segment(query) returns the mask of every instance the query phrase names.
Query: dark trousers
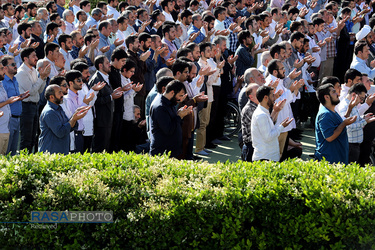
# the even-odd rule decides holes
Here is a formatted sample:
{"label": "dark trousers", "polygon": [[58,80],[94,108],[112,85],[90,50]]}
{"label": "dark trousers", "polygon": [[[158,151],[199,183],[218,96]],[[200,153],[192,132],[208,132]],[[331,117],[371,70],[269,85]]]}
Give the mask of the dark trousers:
{"label": "dark trousers", "polygon": [[193,153],[194,137],[194,131],[195,131],[194,129],[191,133],[191,138],[189,138],[188,146],[187,149],[186,158],[189,159],[193,159]]}
{"label": "dark trousers", "polygon": [[37,141],[38,119],[38,107],[37,103],[27,102],[22,102],[22,111],[20,119],[20,129],[21,135],[20,150],[26,149],[31,153],[34,146],[35,146],[35,152],[37,152]]}
{"label": "dark trousers", "polygon": [[131,136],[132,130],[132,121],[122,120],[122,124],[121,143],[121,149],[126,152],[135,151],[135,144],[133,144],[131,140],[132,134]]}
{"label": "dark trousers", "polygon": [[109,152],[117,152],[121,150],[121,141],[122,123],[123,119],[122,118],[123,114],[122,112],[120,113],[114,113],[112,130],[111,135],[111,139],[110,148]]}
{"label": "dark trousers", "polygon": [[360,143],[349,143],[349,163],[356,162],[358,161],[360,153]]}
{"label": "dark trousers", "polygon": [[220,98],[220,91],[221,87],[219,86],[213,86],[213,95],[214,101],[212,102],[210,114],[210,120],[208,125],[206,129],[206,142],[207,144],[214,140],[218,138],[217,129],[217,119],[219,110],[218,110]]}
{"label": "dark trousers", "polygon": [[92,144],[92,142],[93,136],[83,136],[83,142],[84,140],[83,149],[85,153],[87,151],[89,153],[91,152]]}
{"label": "dark trousers", "polygon": [[252,162],[252,158],[254,150],[254,149],[251,142],[245,144],[243,144],[241,156],[242,160],[245,161]]}
{"label": "dark trousers", "polygon": [[219,102],[218,106],[217,123],[215,127],[216,127],[217,138],[219,138],[223,137],[224,133],[224,121],[225,115],[227,112],[227,107],[228,99],[227,95],[228,93],[222,88],[221,87]]}
{"label": "dark trousers", "polygon": [[109,151],[109,150],[111,134],[112,127],[102,127],[94,126],[94,130],[93,143],[92,147],[93,147],[92,151],[96,153],[99,153],[104,151],[105,149],[108,153]]}
{"label": "dark trousers", "polygon": [[83,136],[82,131],[74,131],[74,137],[75,149],[71,152],[74,153],[79,153],[83,154],[84,152],[84,140]]}

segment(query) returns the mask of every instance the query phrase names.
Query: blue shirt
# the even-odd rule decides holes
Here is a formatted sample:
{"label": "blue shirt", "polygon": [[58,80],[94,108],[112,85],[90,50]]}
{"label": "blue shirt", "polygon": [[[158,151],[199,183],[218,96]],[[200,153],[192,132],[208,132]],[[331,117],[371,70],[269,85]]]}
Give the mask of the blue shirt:
{"label": "blue shirt", "polygon": [[[8,97],[17,96],[19,96],[20,95],[18,82],[17,81],[16,77],[13,77],[13,79],[11,79],[6,75],[4,76],[3,85],[5,90],[6,90]],[[11,114],[16,116],[20,116],[22,112],[22,103],[19,101],[10,104]]]}
{"label": "blue shirt", "polygon": [[[73,45],[72,48],[72,50],[68,53],[70,53],[73,59],[75,59],[79,57],[79,52],[81,48],[79,48]],[[84,57],[86,60],[89,67],[94,66],[90,58],[85,55]]]}
{"label": "blue shirt", "polygon": [[328,162],[333,163],[339,163],[339,162],[347,164],[348,163],[349,149],[349,145],[346,126],[341,133],[336,139],[331,142],[326,141],[326,139],[333,135],[334,131],[343,121],[339,114],[337,112],[333,112],[322,105],[320,108],[316,118],[315,126],[316,128],[315,134],[316,140],[316,145],[315,156],[319,161],[324,157]]}
{"label": "blue shirt", "polygon": [[369,78],[374,78],[375,76],[375,69],[371,69],[371,68],[367,66],[366,62],[367,61],[359,58],[360,57],[354,56],[353,60],[350,66],[350,68],[352,68],[358,70],[359,72],[363,74],[367,74]]}
{"label": "blue shirt", "polygon": [[[196,39],[193,42],[197,44],[201,43],[205,38],[205,36],[200,32]],[[191,34],[196,33],[200,31],[198,28],[193,25],[192,25],[190,29],[188,31],[188,36],[190,37]]]}
{"label": "blue shirt", "polygon": [[250,49],[243,44],[240,44],[235,53],[235,55],[238,55],[238,59],[235,61],[236,71],[236,75],[238,76],[242,76],[247,69],[253,66],[253,65],[255,61],[253,57],[252,57],[250,53]]}
{"label": "blue shirt", "polygon": [[145,105],[145,115],[146,119],[147,131],[149,131],[149,122],[150,124],[149,118],[151,105],[153,101],[157,95],[158,94],[157,89],[155,84],[154,87],[151,89],[146,98]]}
{"label": "blue shirt", "polygon": [[62,6],[58,6],[60,5],[56,4],[57,8],[57,12],[62,19],[63,17],[63,13],[65,10],[66,9]]}
{"label": "blue shirt", "polygon": [[170,157],[178,157],[182,152],[182,137],[181,118],[177,114],[175,107],[172,102],[162,95],[157,95],[152,104],[150,110],[150,132],[151,130],[150,139],[151,143],[150,148],[150,154],[154,156],[155,155],[162,154],[165,152],[171,152]]}
{"label": "blue shirt", "polygon": [[110,46],[110,49],[106,52],[103,54],[109,59],[107,60],[111,61],[111,56],[113,51],[116,47],[115,45],[110,43],[109,39],[101,33],[99,31],[99,43],[98,48],[100,49],[107,46]]}
{"label": "blue shirt", "polygon": [[[70,124],[68,118],[60,105],[57,105],[49,101],[48,101],[42,112],[40,116],[40,125],[41,133],[39,139],[39,152],[44,152],[57,153],[68,154],[70,146],[70,133],[73,129]],[[74,128],[77,128],[78,123],[76,123]]]}

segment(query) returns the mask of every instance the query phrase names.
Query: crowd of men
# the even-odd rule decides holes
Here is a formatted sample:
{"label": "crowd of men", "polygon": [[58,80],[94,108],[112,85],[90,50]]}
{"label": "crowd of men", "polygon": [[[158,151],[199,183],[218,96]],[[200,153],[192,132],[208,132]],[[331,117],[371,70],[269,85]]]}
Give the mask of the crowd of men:
{"label": "crowd of men", "polygon": [[269,1],[253,0],[151,0],[101,1],[94,4],[87,0],[60,0],[22,4],[20,0],[7,0],[0,8],[0,107],[2,111],[0,121],[0,153],[13,155],[26,148],[29,152],[67,153],[132,151],[147,152],[153,155],[169,152],[172,157],[191,160],[210,154],[217,145],[231,139],[224,135],[225,111],[229,100],[237,100],[241,113],[241,132],[239,136],[243,161],[268,160],[278,161],[291,157],[301,157],[300,131],[296,128],[299,123],[310,121],[309,125],[316,130],[316,159],[324,158],[331,162],[353,162],[368,163],[372,141],[375,137],[372,112],[375,98],[373,80],[375,73],[375,19],[373,8],[375,1],[353,0],[273,0]]}

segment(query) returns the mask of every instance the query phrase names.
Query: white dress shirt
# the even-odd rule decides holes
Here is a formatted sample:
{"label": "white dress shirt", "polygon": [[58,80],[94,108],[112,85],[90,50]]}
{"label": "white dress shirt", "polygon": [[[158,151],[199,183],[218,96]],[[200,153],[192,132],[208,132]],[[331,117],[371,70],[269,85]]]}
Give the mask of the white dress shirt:
{"label": "white dress shirt", "polygon": [[[215,85],[217,86],[221,86],[220,71],[218,71],[208,77],[208,79],[206,83],[207,87],[207,91],[206,95],[208,96],[208,102],[213,102],[213,89],[212,87],[215,82],[220,81],[220,85]],[[200,58],[198,61],[199,66],[202,68],[206,66],[207,66],[211,67],[211,71],[217,69],[216,64],[212,59],[207,59],[209,60],[205,61]]]}
{"label": "white dress shirt", "polygon": [[[276,125],[278,125],[282,122],[287,118],[291,119],[293,116],[292,110],[290,104],[296,100],[297,99],[295,94],[294,94],[288,89],[284,87],[283,81],[281,78],[280,81],[276,89],[275,88],[275,93],[281,90],[283,91],[282,95],[277,99],[275,100],[275,104],[276,103],[285,99],[286,99],[286,102],[284,107],[279,113],[277,118]],[[287,132],[297,127],[294,119],[287,127],[283,127],[281,132]],[[264,85],[268,86],[269,85],[271,81],[275,81],[277,78],[274,76],[270,74],[266,79],[266,84]]]}
{"label": "white dress shirt", "polygon": [[127,36],[125,36],[124,32],[127,32],[125,31],[121,31],[118,29],[116,33],[116,39],[119,39],[119,41],[123,40],[124,41],[122,45],[119,46],[124,46],[125,48],[125,52],[127,49],[126,45],[125,40]]}
{"label": "white dress shirt", "polygon": [[280,157],[280,154],[278,138],[280,134],[283,129],[283,126],[279,124],[278,125],[274,125],[268,110],[259,104],[255,110],[252,117],[251,124],[251,134],[252,142],[254,149],[253,157],[253,161],[264,159],[275,161],[279,161]]}
{"label": "white dress shirt", "polygon": [[109,5],[107,5],[107,10],[108,8],[107,15],[108,16],[109,16],[113,14],[113,18],[116,20],[120,17],[120,13],[114,8]]}
{"label": "white dress shirt", "polygon": [[[136,94],[136,92],[132,89],[123,94],[124,101],[124,107],[123,120],[130,121],[134,120],[134,113],[133,109],[134,105],[134,98]],[[121,76],[121,83],[122,87],[126,86],[128,84],[132,81],[122,75]]]}
{"label": "white dress shirt", "polygon": [[165,17],[165,21],[168,21],[175,22],[171,14],[169,13],[167,13],[164,11],[161,12],[163,13]]}
{"label": "white dress shirt", "polygon": [[[94,118],[93,111],[91,108],[86,115],[86,116],[81,119],[84,127],[84,130],[83,135],[86,136],[92,136],[93,134],[93,124]],[[79,100],[83,105],[84,106],[88,106],[87,104],[83,102],[83,99],[89,97],[89,96],[91,93],[95,93],[95,95],[93,99],[89,104],[90,106],[94,106],[95,102],[96,101],[98,92],[88,88],[87,84],[83,82],[82,89],[78,91]]]}
{"label": "white dress shirt", "polygon": [[49,62],[51,66],[51,69],[49,77],[51,80],[55,75],[56,77],[59,73],[55,65],[55,63],[50,60],[46,57],[45,57]]}
{"label": "white dress shirt", "polygon": [[65,34],[66,34],[70,35],[72,31],[76,30],[76,28],[74,24],[75,23],[70,23],[66,21],[65,22],[66,27]]}

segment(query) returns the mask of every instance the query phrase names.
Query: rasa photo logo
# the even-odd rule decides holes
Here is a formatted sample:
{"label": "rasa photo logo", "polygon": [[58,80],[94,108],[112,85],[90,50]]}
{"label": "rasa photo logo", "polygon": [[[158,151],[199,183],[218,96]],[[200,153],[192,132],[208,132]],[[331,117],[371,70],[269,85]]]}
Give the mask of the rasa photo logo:
{"label": "rasa photo logo", "polygon": [[35,223],[113,223],[113,211],[31,211],[31,218],[30,222]]}

